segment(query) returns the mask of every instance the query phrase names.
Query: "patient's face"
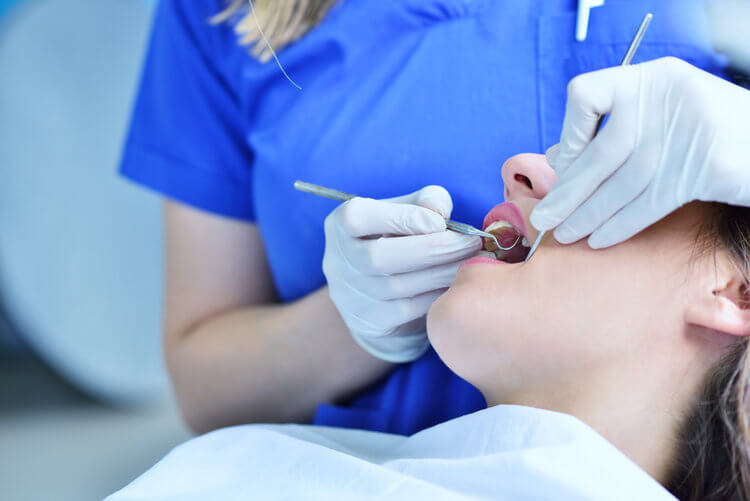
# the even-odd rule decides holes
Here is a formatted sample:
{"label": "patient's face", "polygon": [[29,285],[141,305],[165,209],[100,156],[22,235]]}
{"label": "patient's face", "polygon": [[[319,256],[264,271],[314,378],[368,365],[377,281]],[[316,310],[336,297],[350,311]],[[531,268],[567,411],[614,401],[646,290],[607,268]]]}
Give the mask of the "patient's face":
{"label": "patient's face", "polygon": [[[571,245],[561,245],[548,233],[530,261],[511,264],[482,257],[462,266],[452,286],[431,308],[428,318],[428,334],[433,345],[448,366],[488,395],[500,393],[506,401],[511,401],[514,392],[568,378],[572,381],[612,364],[632,363],[634,372],[638,370],[639,353],[662,353],[664,357],[673,356],[680,329],[685,329],[684,310],[690,294],[686,288],[696,231],[708,209],[700,204],[691,204],[624,243],[605,250],[591,250],[585,240]],[[485,221],[485,227],[498,218],[507,219],[533,243],[538,233],[529,222],[529,213],[551,187],[557,177],[541,155],[519,155],[508,160],[502,168],[507,204],[493,209]]]}

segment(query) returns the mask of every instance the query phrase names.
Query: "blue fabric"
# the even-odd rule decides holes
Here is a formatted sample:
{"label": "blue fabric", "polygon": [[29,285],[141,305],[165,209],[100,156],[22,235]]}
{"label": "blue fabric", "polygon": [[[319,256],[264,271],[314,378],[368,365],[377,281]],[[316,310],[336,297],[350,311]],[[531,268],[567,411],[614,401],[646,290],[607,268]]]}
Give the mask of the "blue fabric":
{"label": "blue fabric", "polygon": [[[343,0],[319,27],[279,54],[282,64],[302,90],[290,85],[273,62],[260,65],[239,48],[230,26],[210,26],[206,19],[222,7],[223,1],[163,0],[160,4],[122,167],[122,174],[172,198],[221,215],[255,222],[260,228],[278,294],[283,301],[293,301],[325,285],[321,267],[324,245],[323,220],[337,203],[294,191],[293,180],[300,179],[376,198],[400,195],[430,184],[444,185],[454,197],[454,219],[479,225],[488,209],[503,199],[500,165],[509,157],[520,152],[541,152],[558,141],[563,117],[567,82],[577,74],[618,64],[645,12],[654,12],[655,18],[635,62],[673,55],[714,72],[723,71],[723,61],[712,54],[701,0],[607,0],[606,5],[592,10],[588,40],[574,42],[575,0]],[[391,375],[343,405],[321,404],[314,421],[319,424],[353,427],[407,434],[485,406],[478,391],[451,373],[431,350],[416,362],[398,367]],[[297,235],[292,246],[285,231],[292,221]]]}
{"label": "blue fabric", "polygon": [[0,0],[0,17],[2,17],[6,12],[10,10],[10,8],[16,4],[20,0]]}

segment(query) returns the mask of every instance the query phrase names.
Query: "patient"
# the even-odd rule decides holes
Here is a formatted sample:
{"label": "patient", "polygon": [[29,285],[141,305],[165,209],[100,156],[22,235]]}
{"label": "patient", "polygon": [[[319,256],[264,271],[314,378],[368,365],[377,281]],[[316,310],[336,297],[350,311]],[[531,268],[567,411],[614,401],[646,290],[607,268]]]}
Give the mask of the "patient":
{"label": "patient", "polygon": [[[515,404],[559,411],[582,419],[681,499],[750,499],[750,464],[748,438],[750,360],[745,336],[750,334],[747,281],[750,262],[750,209],[699,203],[684,207],[628,241],[607,250],[592,251],[584,241],[566,247],[551,238],[544,240],[528,263],[508,264],[488,258],[476,258],[461,268],[451,288],[433,305],[428,318],[429,338],[445,364],[481,390],[489,405]],[[556,177],[542,155],[520,155],[510,159],[503,168],[507,203],[497,206],[485,218],[485,228],[498,219],[506,219],[532,243],[539,234],[527,220],[532,209],[551,187]]]}
{"label": "patient", "polygon": [[[428,334],[436,351],[450,368],[482,391],[490,407],[407,437],[370,432],[295,425],[247,425],[210,433],[184,444],[112,499],[199,499],[375,497],[449,499],[475,497],[506,499],[673,499],[667,489],[680,499],[750,499],[749,397],[750,364],[745,336],[750,334],[747,275],[750,259],[750,210],[696,202],[684,207],[630,240],[607,250],[592,251],[583,241],[566,247],[546,238],[529,262],[522,262],[529,248],[519,247],[507,253],[486,253],[463,264],[451,288],[433,305],[428,317]],[[519,155],[508,160],[502,169],[507,202],[494,208],[484,220],[502,242],[514,242],[519,234],[532,243],[538,234],[527,221],[532,208],[551,187],[556,177],[541,155]]]}

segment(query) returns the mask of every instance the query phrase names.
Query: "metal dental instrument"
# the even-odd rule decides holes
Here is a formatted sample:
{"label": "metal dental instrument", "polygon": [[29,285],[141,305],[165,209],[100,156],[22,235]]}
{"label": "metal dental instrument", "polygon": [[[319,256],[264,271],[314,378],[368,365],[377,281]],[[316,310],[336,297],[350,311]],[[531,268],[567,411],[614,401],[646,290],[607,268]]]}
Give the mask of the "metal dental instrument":
{"label": "metal dental instrument", "polygon": [[[630,65],[634,57],[653,18],[653,13],[648,13],[644,18],[633,40],[632,41],[626,54],[620,66],[625,66]],[[525,262],[529,260],[536,250],[547,231],[541,231],[538,236],[525,259]],[[605,117],[603,114],[598,121],[595,136],[601,128]]]}
{"label": "metal dental instrument", "polygon": [[[294,188],[301,191],[340,201],[346,201],[359,196],[297,180],[294,184]],[[521,238],[520,234],[514,243],[509,247],[505,248],[501,246],[495,236],[467,224],[450,220],[446,220],[446,226],[447,228],[460,233],[485,237],[493,240],[500,250],[507,251],[515,247]]]}

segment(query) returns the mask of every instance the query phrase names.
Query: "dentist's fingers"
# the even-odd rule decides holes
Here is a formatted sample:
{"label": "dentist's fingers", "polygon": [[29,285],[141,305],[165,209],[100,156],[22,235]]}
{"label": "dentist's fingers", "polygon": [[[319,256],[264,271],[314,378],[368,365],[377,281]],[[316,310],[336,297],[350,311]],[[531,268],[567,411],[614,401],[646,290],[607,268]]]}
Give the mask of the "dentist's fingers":
{"label": "dentist's fingers", "polygon": [[405,196],[392,198],[386,200],[394,202],[417,205],[431,210],[438,213],[445,219],[449,219],[453,208],[452,199],[448,191],[441,186],[435,185],[429,185],[411,194]]}
{"label": "dentist's fingers", "polygon": [[361,237],[386,234],[395,235],[412,235],[442,232],[446,229],[445,218],[435,211],[416,205],[364,198],[356,198],[346,202],[328,216],[336,221],[338,226],[352,237]]}
{"label": "dentist's fingers", "polygon": [[545,158],[548,164],[554,168],[554,166],[558,161],[561,145],[558,143],[548,148],[545,154]]}
{"label": "dentist's fingers", "polygon": [[570,167],[574,164],[596,136],[598,124],[601,117],[612,112],[623,85],[631,85],[634,77],[634,67],[615,67],[580,75],[571,80],[567,89],[566,109],[559,147],[548,155],[548,160],[558,175],[562,175]]}
{"label": "dentist's fingers", "polygon": [[588,242],[591,248],[598,249],[613,246],[630,238],[669,214],[671,210],[664,203],[660,203],[652,190],[646,190],[606,222],[589,237]]}
{"label": "dentist's fingers", "polygon": [[359,239],[350,241],[348,246],[342,248],[343,254],[352,267],[365,274],[378,275],[387,275],[411,272],[444,264],[457,262],[475,254],[482,246],[482,241],[480,237],[458,233],[453,231],[445,231],[438,233],[386,238],[381,238],[370,240]]}
{"label": "dentist's fingers", "polygon": [[535,207],[530,217],[532,224],[539,230],[549,230],[557,226],[568,217],[610,176],[626,162],[633,150],[634,140],[622,140],[634,136],[628,126],[633,120],[630,115],[638,112],[634,110],[626,110],[619,114],[613,115],[601,132],[584,151],[580,156],[558,179],[550,191]]}
{"label": "dentist's fingers", "polygon": [[464,261],[463,260],[407,273],[395,274],[387,276],[364,276],[360,282],[359,288],[363,293],[375,299],[389,300],[412,297],[429,292],[447,289],[453,282],[459,267]]}
{"label": "dentist's fingers", "polygon": [[432,291],[412,297],[383,301],[364,301],[359,297],[364,295],[358,288],[344,286],[335,291],[331,298],[337,303],[345,307],[349,314],[344,320],[355,325],[360,338],[365,337],[372,337],[376,338],[391,337],[397,333],[402,334],[407,331],[400,329],[405,325],[414,326],[413,322],[426,314],[434,301],[444,293],[445,289]]}
{"label": "dentist's fingers", "polygon": [[426,336],[425,319],[426,313],[434,302],[445,290],[433,291],[413,297],[389,301],[369,301],[358,289],[347,284],[330,291],[332,299],[338,308],[343,308],[347,313],[343,318],[348,327],[352,330],[354,339],[363,349],[384,360],[394,363],[402,363],[416,359],[428,349],[429,341]]}
{"label": "dentist's fingers", "polygon": [[653,170],[642,155],[633,155],[623,166],[618,169],[579,207],[555,229],[554,236],[560,243],[567,244],[575,242],[591,234],[626,205],[638,197],[648,186],[653,176]]}
{"label": "dentist's fingers", "polygon": [[428,186],[416,192],[387,200],[355,198],[339,206],[325,220],[326,245],[323,260],[323,272],[328,283],[329,295],[355,339],[362,347],[376,357],[393,362],[407,362],[420,356],[429,345],[424,328],[424,316],[431,305],[452,281],[460,261],[476,253],[482,246],[482,238],[446,231],[446,220],[452,212],[452,202],[447,190],[438,186]]}

